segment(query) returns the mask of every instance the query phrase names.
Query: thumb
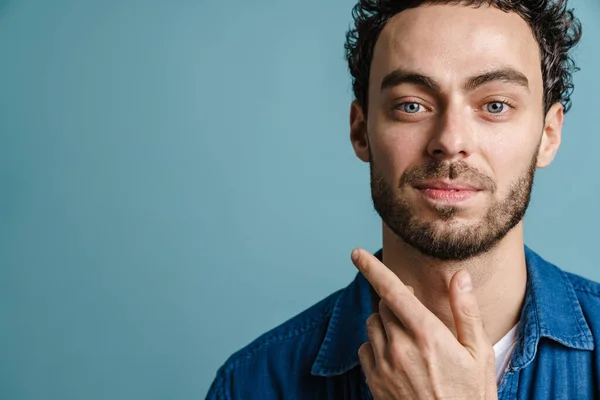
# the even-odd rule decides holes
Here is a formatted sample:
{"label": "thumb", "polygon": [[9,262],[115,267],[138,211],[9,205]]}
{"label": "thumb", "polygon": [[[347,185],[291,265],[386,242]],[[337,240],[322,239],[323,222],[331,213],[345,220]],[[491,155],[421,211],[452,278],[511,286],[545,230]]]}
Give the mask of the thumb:
{"label": "thumb", "polygon": [[488,338],[483,325],[483,321],[473,287],[472,281],[469,273],[465,270],[461,270],[456,273],[451,280],[450,285],[450,304],[454,319],[458,340],[474,357],[482,353],[482,350],[490,346]]}

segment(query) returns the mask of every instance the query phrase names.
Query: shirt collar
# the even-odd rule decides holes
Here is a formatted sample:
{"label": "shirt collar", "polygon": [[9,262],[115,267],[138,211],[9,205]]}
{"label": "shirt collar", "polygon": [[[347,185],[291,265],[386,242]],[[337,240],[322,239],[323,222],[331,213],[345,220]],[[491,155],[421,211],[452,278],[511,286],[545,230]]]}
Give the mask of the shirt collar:
{"label": "shirt collar", "polygon": [[[372,313],[371,296],[371,285],[359,271],[351,284],[342,291],[333,308],[327,331],[311,370],[312,375],[327,376],[339,375],[346,372],[359,364],[358,349],[367,340],[366,331],[366,321]],[[378,259],[382,260],[382,250],[374,254]]]}
{"label": "shirt collar", "polygon": [[[555,266],[547,262],[529,248],[525,247],[526,260],[528,275],[524,305],[522,310],[518,344],[511,360],[511,369],[521,369],[528,365],[535,357],[538,343],[541,337],[549,338],[570,348],[585,350],[593,350],[594,346],[592,334],[586,321],[572,285],[565,273]],[[327,331],[311,370],[312,375],[325,376],[332,376],[345,373],[359,364],[358,349],[366,340],[366,320],[372,314],[371,297],[371,286],[361,273],[358,273],[352,283],[342,290],[333,308]],[[373,255],[382,261],[382,249]]]}
{"label": "shirt collar", "polygon": [[527,281],[525,301],[522,309],[518,343],[511,361],[511,368],[515,370],[524,368],[534,359],[540,338],[547,338],[555,341],[569,348],[583,350],[594,350],[593,336],[584,316],[573,286],[565,272],[543,259],[529,248],[525,247],[528,277]]}

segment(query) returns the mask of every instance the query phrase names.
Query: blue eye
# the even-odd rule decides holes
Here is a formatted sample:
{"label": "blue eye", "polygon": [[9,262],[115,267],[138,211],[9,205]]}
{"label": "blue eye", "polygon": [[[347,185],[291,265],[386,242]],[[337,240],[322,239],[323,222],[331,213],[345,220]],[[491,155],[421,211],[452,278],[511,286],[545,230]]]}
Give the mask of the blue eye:
{"label": "blue eye", "polygon": [[506,104],[505,104],[501,102],[489,102],[486,107],[488,112],[489,112],[493,114],[497,114],[501,113],[505,110]]}
{"label": "blue eye", "polygon": [[422,107],[419,103],[411,102],[406,102],[408,103],[403,103],[398,105],[398,108],[403,111],[407,113],[412,114],[420,112]]}

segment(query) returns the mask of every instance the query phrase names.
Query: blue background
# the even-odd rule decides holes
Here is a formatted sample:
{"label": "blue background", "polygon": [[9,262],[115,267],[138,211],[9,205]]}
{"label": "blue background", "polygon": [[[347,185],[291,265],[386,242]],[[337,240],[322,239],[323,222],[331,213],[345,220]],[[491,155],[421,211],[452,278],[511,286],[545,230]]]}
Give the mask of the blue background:
{"label": "blue background", "polygon": [[[217,369],[234,350],[349,282],[356,273],[348,254],[356,245],[375,251],[380,246],[380,222],[371,205],[367,166],[355,158],[349,141],[348,112],[352,94],[342,48],[354,0],[325,1],[109,0],[0,0],[0,399],[203,399]],[[526,220],[526,239],[530,246],[565,269],[600,281],[597,265],[600,182],[598,175],[600,64],[600,4],[594,0],[573,1],[584,24],[585,35],[576,57],[583,70],[577,74],[573,110],[567,117],[562,148],[552,167],[538,173],[532,205]]]}

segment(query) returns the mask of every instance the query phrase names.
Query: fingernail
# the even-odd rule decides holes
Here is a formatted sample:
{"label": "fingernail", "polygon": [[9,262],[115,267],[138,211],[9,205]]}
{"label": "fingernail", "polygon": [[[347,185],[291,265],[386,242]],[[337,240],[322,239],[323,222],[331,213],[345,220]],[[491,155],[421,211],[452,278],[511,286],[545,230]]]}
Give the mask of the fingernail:
{"label": "fingernail", "polygon": [[458,283],[459,287],[460,290],[464,292],[473,290],[472,289],[472,283],[470,275],[468,272],[466,272],[462,274],[462,275],[459,279]]}

